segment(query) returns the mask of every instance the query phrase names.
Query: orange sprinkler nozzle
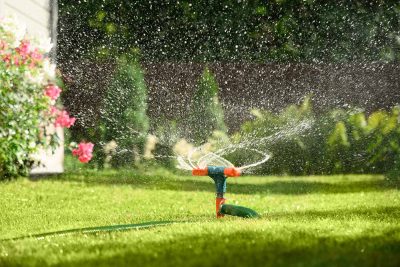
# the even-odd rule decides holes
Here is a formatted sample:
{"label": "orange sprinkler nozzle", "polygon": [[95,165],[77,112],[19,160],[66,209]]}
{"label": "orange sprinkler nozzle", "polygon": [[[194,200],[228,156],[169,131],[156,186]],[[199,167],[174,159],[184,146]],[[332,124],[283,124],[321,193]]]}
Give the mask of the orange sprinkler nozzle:
{"label": "orange sprinkler nozzle", "polygon": [[192,170],[192,175],[197,176],[207,176],[208,174],[208,168],[200,169],[202,168],[196,168]]}
{"label": "orange sprinkler nozzle", "polygon": [[241,171],[239,169],[232,167],[230,168],[225,168],[224,171],[224,175],[228,177],[237,177],[241,175]]}

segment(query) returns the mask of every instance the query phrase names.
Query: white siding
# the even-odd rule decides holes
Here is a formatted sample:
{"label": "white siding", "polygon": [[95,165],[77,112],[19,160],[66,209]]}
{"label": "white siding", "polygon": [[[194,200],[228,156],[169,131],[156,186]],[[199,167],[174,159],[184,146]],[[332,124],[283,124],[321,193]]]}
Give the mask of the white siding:
{"label": "white siding", "polygon": [[47,10],[50,10],[50,0],[32,0],[32,2],[34,2],[38,5],[42,7]]}
{"label": "white siding", "polygon": [[50,17],[50,9],[49,0],[2,0],[1,13],[3,16],[14,15],[26,24],[28,32],[33,35],[36,35],[40,37],[50,37],[49,23]]}
{"label": "white siding", "polygon": [[41,161],[42,165],[32,169],[31,173],[34,174],[57,173],[62,173],[64,170],[63,166],[64,158],[64,137],[63,139],[64,133],[62,128],[57,128],[57,133],[60,138],[60,141],[62,145],[55,150],[54,155],[51,150],[43,151],[43,150],[38,153],[33,157]]}
{"label": "white siding", "polygon": [[[28,33],[31,35],[41,38],[48,38],[51,36],[50,23],[50,0],[0,0],[0,16],[14,16],[26,24]],[[32,170],[32,174],[51,173],[58,173],[63,172],[64,151],[63,146],[63,129],[57,129],[57,132],[60,137],[62,144],[55,152],[53,155],[51,151],[41,151],[33,157],[40,159],[43,165]]]}

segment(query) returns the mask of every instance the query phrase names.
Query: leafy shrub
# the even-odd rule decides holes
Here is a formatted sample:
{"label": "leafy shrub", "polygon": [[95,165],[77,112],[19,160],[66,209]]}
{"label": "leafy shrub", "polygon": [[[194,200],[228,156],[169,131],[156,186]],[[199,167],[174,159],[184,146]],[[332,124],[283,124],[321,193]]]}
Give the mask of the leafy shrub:
{"label": "leafy shrub", "polygon": [[400,180],[400,156],[397,156],[397,158],[395,162],[394,161],[394,165],[387,173],[386,171],[386,176],[389,180],[398,181]]}
{"label": "leafy shrub", "polygon": [[166,119],[161,119],[158,121],[158,125],[155,131],[155,136],[157,137],[157,141],[155,146],[154,153],[156,162],[164,167],[174,168],[176,163],[175,160],[175,154],[173,150],[174,145],[175,145],[182,135],[182,134],[175,121],[170,121]]}
{"label": "leafy shrub", "polygon": [[260,151],[265,151],[272,155],[271,159],[260,167],[256,172],[269,174],[276,173],[296,174],[298,175],[307,172],[312,172],[311,167],[316,165],[320,158],[318,155],[322,153],[321,148],[324,147],[323,141],[319,137],[323,128],[317,130],[314,127],[316,120],[315,116],[312,111],[310,98],[306,98],[300,106],[293,105],[289,106],[279,114],[275,114],[267,111],[257,110],[253,110],[252,113],[256,119],[244,123],[241,128],[240,132],[235,134],[234,141],[242,143],[248,143],[245,150],[240,150],[236,153],[240,156],[239,162],[235,165],[239,165],[260,159],[260,155],[254,153],[252,149],[256,149]]}
{"label": "leafy shrub", "polygon": [[199,80],[195,94],[190,107],[189,118],[189,123],[188,127],[190,127],[189,134],[190,139],[194,141],[197,144],[204,143],[214,130],[218,130],[224,132],[227,130],[224,122],[224,117],[222,108],[219,103],[218,98],[218,90],[219,90],[217,82],[214,76],[207,67]]}
{"label": "leafy shrub", "polygon": [[[390,178],[399,177],[400,147],[400,127],[399,118],[400,110],[397,106],[389,112],[379,110],[366,117],[365,112],[354,110],[333,110],[325,114],[315,114],[312,110],[309,98],[304,101],[300,106],[291,105],[280,113],[274,114],[266,111],[254,110],[253,114],[256,118],[243,124],[240,132],[235,134],[232,139],[237,143],[254,143],[247,148],[257,148],[262,151],[267,151],[272,155],[271,159],[255,171],[264,174],[289,174],[298,175],[344,173],[387,173]],[[242,164],[246,161],[253,161],[260,158],[250,150],[237,152],[230,155],[230,159],[238,165]]]}
{"label": "leafy shrub", "polygon": [[124,56],[119,61],[118,66],[113,79],[108,88],[106,96],[104,100],[104,111],[102,115],[103,129],[102,127],[104,142],[109,142],[113,140],[117,143],[116,153],[112,156],[111,163],[113,167],[127,166],[131,165],[137,160],[139,160],[143,151],[148,129],[148,118],[146,114],[147,106],[147,87],[145,83],[142,69],[137,59],[132,56]]}
{"label": "leafy shrub", "polygon": [[[6,18],[0,20],[0,180],[6,178],[28,174],[30,168],[37,160],[32,156],[41,149],[54,148],[58,145],[58,137],[54,127],[71,127],[75,121],[65,110],[56,109],[56,100],[62,90],[54,84],[55,76],[55,68],[45,55],[51,47],[51,43],[44,41],[32,40],[25,36],[25,29],[15,20]],[[90,160],[91,155],[85,155],[85,161]]]}
{"label": "leafy shrub", "polygon": [[367,117],[363,112],[358,112],[350,115],[344,118],[336,124],[335,130],[329,137],[329,141],[336,139],[340,142],[328,142],[330,149],[334,151],[340,151],[341,156],[336,158],[336,162],[340,168],[339,172],[345,172],[360,173],[364,172],[373,173],[390,173],[392,177],[398,167],[398,161],[400,154],[400,125],[399,120],[400,108],[396,107],[389,111],[383,111],[381,110],[374,112]]}

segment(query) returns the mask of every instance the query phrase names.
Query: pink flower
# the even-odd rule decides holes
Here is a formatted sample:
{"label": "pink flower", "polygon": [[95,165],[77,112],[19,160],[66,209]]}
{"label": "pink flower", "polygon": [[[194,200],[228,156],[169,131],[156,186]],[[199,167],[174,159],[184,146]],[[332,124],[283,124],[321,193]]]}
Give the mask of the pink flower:
{"label": "pink flower", "polygon": [[32,60],[36,61],[40,61],[43,57],[43,56],[38,49],[39,48],[35,48],[30,54],[30,55],[32,59]]}
{"label": "pink flower", "polygon": [[14,65],[18,66],[21,65],[22,61],[21,63],[19,56],[18,58],[18,55],[14,55],[13,58]]}
{"label": "pink flower", "polygon": [[80,153],[78,149],[73,149],[72,152],[73,156],[79,156]]}
{"label": "pink flower", "polygon": [[56,100],[59,96],[61,92],[61,90],[58,86],[54,85],[48,85],[45,89],[45,95],[46,95],[52,99],[52,100]]}
{"label": "pink flower", "polygon": [[31,49],[31,46],[29,41],[27,40],[23,40],[20,45],[16,50],[22,57],[26,57],[28,56]]}
{"label": "pink flower", "polygon": [[5,41],[1,40],[0,41],[0,55],[4,54],[8,47],[8,45]]}
{"label": "pink flower", "polygon": [[7,54],[3,55],[3,61],[7,63],[8,65],[10,63],[11,59],[11,54]]}
{"label": "pink flower", "polygon": [[78,160],[83,163],[87,163],[91,160],[92,156],[92,154],[88,155],[82,155],[78,157]]}
{"label": "pink flower", "polygon": [[58,110],[55,106],[51,106],[50,109],[50,115],[56,116],[60,111],[61,110]]}
{"label": "pink flower", "polygon": [[78,156],[78,160],[83,163],[88,163],[91,159],[93,155],[92,155],[94,144],[90,143],[91,142],[87,143],[81,142],[78,146],[78,148],[72,150],[72,154],[75,156]]}
{"label": "pink flower", "polygon": [[74,117],[70,117],[67,111],[63,110],[65,111],[59,111],[58,113],[55,121],[54,124],[56,127],[63,127],[70,128],[74,123],[76,119]]}

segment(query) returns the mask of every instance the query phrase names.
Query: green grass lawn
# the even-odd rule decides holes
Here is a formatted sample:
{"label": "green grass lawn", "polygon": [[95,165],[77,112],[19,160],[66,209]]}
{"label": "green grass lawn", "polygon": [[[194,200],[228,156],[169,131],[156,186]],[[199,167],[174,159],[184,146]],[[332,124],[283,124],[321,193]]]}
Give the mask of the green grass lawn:
{"label": "green grass lawn", "polygon": [[[182,177],[157,173],[145,176],[126,171],[114,171],[96,172],[88,171],[32,181],[25,179],[0,183],[0,266],[43,266],[47,265],[112,266],[290,266],[400,266],[400,196],[398,184],[386,181],[380,176],[366,176],[284,177],[242,177],[228,180],[228,203],[249,207],[261,213],[261,219],[246,219],[231,217],[215,220],[214,189],[211,179],[204,177]],[[174,224],[145,229],[91,234],[74,234],[12,240],[7,239],[28,235],[75,228],[119,224],[143,223],[151,221],[176,221]]]}

